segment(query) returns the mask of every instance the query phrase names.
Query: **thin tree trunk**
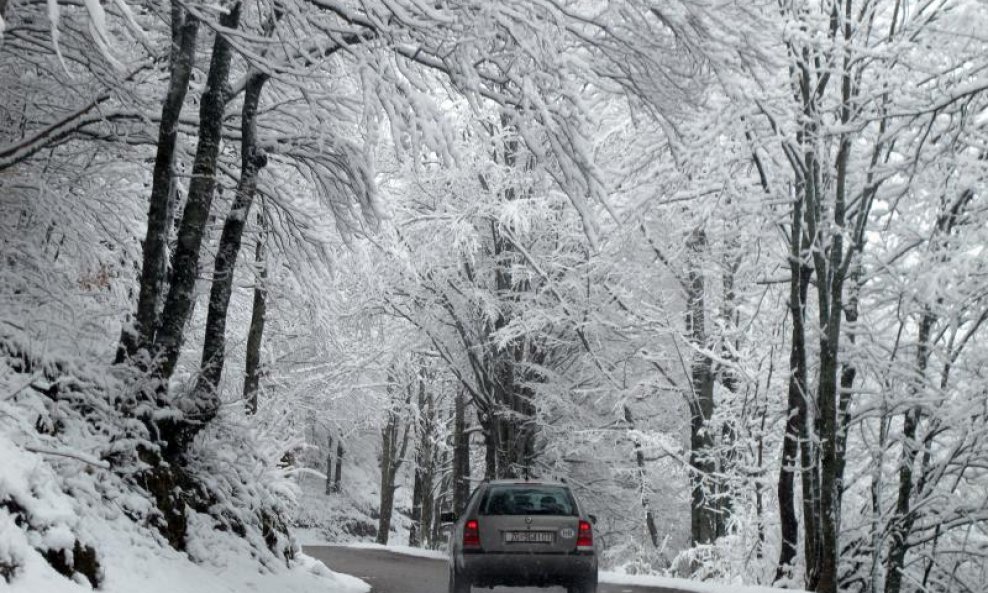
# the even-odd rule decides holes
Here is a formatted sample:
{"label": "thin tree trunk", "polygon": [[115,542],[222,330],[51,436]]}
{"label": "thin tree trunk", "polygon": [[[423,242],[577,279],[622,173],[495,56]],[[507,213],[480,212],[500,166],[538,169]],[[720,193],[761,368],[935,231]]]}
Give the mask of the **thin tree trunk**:
{"label": "thin tree trunk", "polygon": [[[902,454],[899,469],[899,482],[894,515],[891,522],[891,538],[886,564],[885,593],[899,593],[901,589],[903,567],[908,545],[908,539],[917,515],[911,509],[914,475],[914,468],[920,447],[917,441],[917,430],[921,419],[922,411],[919,406],[915,406],[906,412],[903,425]],[[914,396],[920,392],[929,358],[930,337],[936,318],[928,306],[924,312],[918,329],[916,363],[916,381],[909,391]]]}
{"label": "thin tree trunk", "polygon": [[266,228],[262,200],[261,209],[257,216],[259,231],[255,252],[256,278],[253,293],[252,313],[246,348],[244,388],[243,396],[248,414],[253,416],[257,411],[259,382],[261,373],[260,354],[266,315],[266,288],[265,284],[267,273],[266,256],[265,252]]}
{"label": "thin tree trunk", "polygon": [[887,403],[883,396],[881,408],[878,442],[873,446],[872,470],[870,490],[872,519],[871,524],[871,556],[870,579],[871,593],[880,593],[881,571],[883,545],[882,512],[882,498],[884,453],[887,442],[889,421]]}
{"label": "thin tree trunk", "polygon": [[332,492],[337,493],[341,491],[342,470],[344,455],[344,447],[342,437],[337,440],[335,473],[333,483]]}
{"label": "thin tree trunk", "polygon": [[483,432],[485,447],[485,479],[492,480],[497,478],[497,436],[496,423],[493,419],[493,412],[486,412],[480,419]]}
{"label": "thin tree trunk", "polygon": [[395,487],[394,483],[393,460],[395,454],[397,425],[392,413],[382,433],[382,450],[380,466],[381,479],[380,486],[379,518],[378,525],[377,543],[386,545],[389,539]]}
{"label": "thin tree trunk", "polygon": [[[805,583],[808,590],[816,591],[820,579],[822,546],[822,528],[820,450],[818,443],[822,440],[822,414],[818,400],[816,406],[810,406],[811,397],[808,380],[804,377],[802,382],[801,401],[803,421],[800,426],[800,457],[804,531]],[[818,219],[820,215],[821,167],[813,149],[807,148],[804,157],[804,168],[807,172],[802,188],[804,236],[801,240],[800,259],[813,260],[813,267],[806,263],[807,284],[815,269],[818,278],[817,285],[823,302],[818,304],[821,319],[829,319],[826,313],[829,297],[826,288],[820,288],[820,284],[826,284],[827,272],[824,264],[818,260],[822,257],[814,247],[818,238]],[[802,137],[803,144],[816,136],[814,105],[809,103],[804,114],[808,123]],[[826,374],[822,360],[825,355],[821,354],[821,377]],[[826,333],[821,336],[821,342],[826,342]],[[804,341],[802,347],[805,356],[806,349]],[[805,333],[799,337],[805,341]]]}
{"label": "thin tree trunk", "polygon": [[428,546],[431,544],[431,526],[433,521],[434,495],[435,461],[434,453],[431,444],[425,459],[426,463],[422,477],[421,493],[420,498],[421,504],[421,508],[419,520],[419,532],[421,535],[421,544]]}
{"label": "thin tree trunk", "polygon": [[465,508],[469,495],[470,458],[469,437],[466,431],[466,398],[463,389],[458,389],[456,394],[454,416],[453,460],[452,464],[453,498],[453,511],[458,515],[462,513]]}
{"label": "thin tree trunk", "polygon": [[[841,394],[841,379],[853,383],[855,372],[852,366],[845,377],[838,377],[842,364],[839,358],[843,316],[845,306],[844,289],[847,278],[844,260],[858,250],[851,238],[850,253],[845,254],[843,229],[846,223],[848,168],[852,146],[849,135],[842,131],[836,157],[835,186],[832,224],[830,230],[829,258],[821,254],[815,256],[818,263],[817,271],[818,303],[820,326],[823,330],[820,340],[820,368],[817,401],[821,421],[820,476],[820,565],[817,593],[838,593],[839,583],[841,502],[843,493],[842,475],[845,463],[843,459],[844,413],[849,407],[849,393]],[[844,52],[842,57],[840,101],[840,122],[845,126],[850,122],[853,96],[850,52]],[[843,39],[846,44],[851,38],[854,18],[849,0],[843,4]],[[867,216],[866,207],[862,205],[857,216]],[[827,262],[823,267],[818,262]]]}
{"label": "thin tree trunk", "polygon": [[[716,465],[713,434],[709,424],[714,412],[713,388],[714,380],[711,358],[694,351],[691,369],[693,393],[690,398],[690,422],[691,540],[694,545],[711,543],[717,538],[719,520],[715,501],[708,499],[718,490],[707,486],[715,479]],[[695,348],[704,349],[708,347],[705,323],[705,283],[701,265],[697,258],[706,250],[706,238],[703,229],[695,229],[689,241],[688,247],[694,260],[689,263],[686,327],[689,337]]]}
{"label": "thin tree trunk", "polygon": [[216,257],[207,315],[204,341],[199,373],[194,392],[203,422],[208,422],[219,410],[220,402],[217,390],[225,362],[225,334],[226,322],[232,291],[236,263],[241,247],[243,233],[256,192],[258,172],[266,163],[266,154],[257,146],[256,131],[256,117],[261,93],[268,76],[254,70],[246,83],[241,122],[241,173],[233,204],[224,224]]}
{"label": "thin tree trunk", "polygon": [[[411,390],[407,389],[403,408],[397,408],[397,402],[392,397],[392,408],[388,410],[386,426],[382,430],[382,450],[380,467],[381,471],[379,515],[377,542],[381,544],[388,544],[394,506],[394,495],[397,487],[396,476],[404,460],[408,445],[411,431],[407,423],[402,432],[402,414],[408,412],[411,402]],[[399,438],[399,432],[404,434]]]}
{"label": "thin tree trunk", "polygon": [[421,464],[422,460],[420,451],[416,458],[416,466],[414,472],[412,499],[412,507],[411,512],[408,544],[413,547],[417,547],[421,545],[421,533],[423,494],[423,475],[424,469]]}
{"label": "thin tree trunk", "polygon": [[[639,438],[636,435],[633,439],[633,443],[638,475],[640,500],[645,516],[646,527],[649,534],[650,541],[656,549],[659,545],[659,535],[653,512],[651,508],[648,493],[646,486],[645,463],[644,452]],[[625,420],[628,425],[630,430],[635,431],[636,427],[632,413],[629,406],[626,403],[623,407]]]}
{"label": "thin tree trunk", "polygon": [[[194,289],[199,269],[200,250],[211,207],[216,181],[216,165],[221,141],[224,111],[229,92],[228,81],[232,51],[231,43],[222,35],[217,34],[214,41],[210,67],[205,90],[201,98],[199,140],[188,195],[179,230],[177,247],[174,253],[170,286],[161,318],[162,322],[154,341],[154,351],[161,359],[156,361],[155,373],[164,384],[171,378],[176,366],[184,339],[185,327],[195,299]],[[219,19],[220,28],[233,30],[238,27],[241,10],[241,3],[237,1]],[[179,441],[170,443],[182,450],[191,434],[171,435]],[[208,410],[186,410],[186,416],[193,418]]]}
{"label": "thin tree trunk", "polygon": [[[793,205],[790,239],[790,283],[789,306],[792,323],[787,400],[787,416],[778,484],[778,494],[780,510],[781,551],[775,579],[779,580],[790,574],[797,554],[798,536],[798,523],[795,498],[795,473],[801,465],[803,475],[811,469],[805,464],[807,456],[805,452],[809,444],[805,442],[807,421],[807,369],[805,339],[805,307],[812,270],[802,262],[805,243],[802,222],[805,201],[801,196]],[[813,516],[803,516],[806,523],[806,542],[807,573],[813,557],[810,553],[814,530],[812,526]],[[796,456],[800,447],[805,453],[800,457]]]}
{"label": "thin tree trunk", "polygon": [[199,21],[185,10],[178,0],[171,2],[171,45],[169,61],[169,84],[162,109],[149,204],[146,234],[143,245],[143,257],[136,317],[133,326],[124,329],[116,356],[118,363],[135,354],[139,348],[149,348],[153,342],[155,329],[158,324],[158,313],[166,288],[167,264],[167,246],[173,213],[174,195],[177,190],[174,172],[174,164],[179,122],[195,60],[195,52]]}
{"label": "thin tree trunk", "polygon": [[326,461],[325,484],[325,494],[331,494],[332,490],[332,482],[334,446],[332,434],[328,438]]}
{"label": "thin tree trunk", "polygon": [[[841,364],[838,399],[838,431],[836,437],[836,450],[837,456],[836,479],[839,486],[839,493],[836,503],[836,523],[839,532],[842,516],[842,500],[844,489],[844,478],[847,460],[846,453],[848,434],[848,428],[851,420],[850,409],[854,384],[857,374],[857,368],[851,360],[845,360]],[[859,297],[862,285],[862,268],[859,258],[854,264],[851,274],[851,286],[846,304],[843,308],[847,331],[847,342],[852,346],[856,343],[857,333],[856,325],[859,317]]]}

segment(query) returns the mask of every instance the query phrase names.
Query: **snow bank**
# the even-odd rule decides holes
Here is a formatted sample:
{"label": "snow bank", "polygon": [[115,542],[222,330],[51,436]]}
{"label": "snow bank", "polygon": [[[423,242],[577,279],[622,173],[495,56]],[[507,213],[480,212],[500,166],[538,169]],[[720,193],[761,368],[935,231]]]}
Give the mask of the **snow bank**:
{"label": "snow bank", "polygon": [[801,590],[784,589],[760,586],[728,584],[692,581],[692,580],[652,575],[640,575],[615,572],[601,572],[599,576],[600,582],[612,584],[674,589],[696,593],[778,593],[782,592],[807,593]]}
{"label": "snow bank", "polygon": [[[298,553],[289,561],[269,549],[248,514],[264,509],[278,509],[273,497],[292,498],[281,489],[265,463],[253,470],[241,454],[236,472],[217,467],[224,455],[198,456],[197,468],[211,480],[235,480],[240,484],[214,484],[210,487],[217,497],[210,515],[190,511],[186,552],[175,551],[152,525],[154,502],[120,469],[105,461],[113,445],[113,424],[96,422],[100,391],[92,381],[76,381],[73,393],[64,393],[54,400],[27,385],[46,385],[37,375],[27,376],[0,355],[0,570],[0,590],[16,593],[79,593],[97,588],[108,593],[242,593],[251,591],[289,593],[367,593],[369,586],[358,579],[332,572],[319,561]],[[246,534],[237,535],[220,520],[235,506],[245,515]],[[277,549],[297,549],[297,542],[285,542]],[[246,444],[224,454],[248,451]],[[99,417],[109,419],[112,411],[105,408]]]}
{"label": "snow bank", "polygon": [[434,550],[401,545],[384,545],[373,543],[349,543],[347,544],[324,544],[329,546],[337,545],[350,548],[359,549],[377,550],[390,552],[404,555],[437,560],[445,560],[448,554],[442,550]]}
{"label": "snow bank", "polygon": [[98,482],[113,481],[106,470],[75,462],[79,466],[72,470],[68,460],[56,470],[47,457],[25,450],[0,431],[0,457],[4,463],[4,471],[0,475],[0,566],[11,578],[4,589],[16,593],[79,593],[92,590],[90,583],[78,572],[70,579],[57,572],[43,554],[52,550],[70,551],[77,541],[92,547],[99,562],[100,590],[109,593],[175,593],[243,593],[247,591],[290,593],[366,593],[370,586],[355,577],[334,573],[317,560],[300,553],[289,566],[265,568],[256,559],[245,553],[238,537],[228,534],[210,534],[211,559],[209,563],[198,564],[166,545],[156,533],[127,517],[127,507],[139,501],[122,497],[93,506],[87,493],[98,492]]}

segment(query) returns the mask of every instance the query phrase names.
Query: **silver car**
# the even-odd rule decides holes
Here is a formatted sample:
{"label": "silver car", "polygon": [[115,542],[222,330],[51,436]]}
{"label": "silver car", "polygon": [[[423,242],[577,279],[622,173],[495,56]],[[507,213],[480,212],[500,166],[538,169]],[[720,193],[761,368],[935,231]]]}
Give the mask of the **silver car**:
{"label": "silver car", "polygon": [[566,586],[568,593],[596,593],[598,564],[593,531],[594,517],[585,513],[565,483],[501,480],[482,483],[473,493],[461,517],[444,512],[442,519],[455,523],[450,536],[449,593],[470,593],[471,587],[518,586]]}

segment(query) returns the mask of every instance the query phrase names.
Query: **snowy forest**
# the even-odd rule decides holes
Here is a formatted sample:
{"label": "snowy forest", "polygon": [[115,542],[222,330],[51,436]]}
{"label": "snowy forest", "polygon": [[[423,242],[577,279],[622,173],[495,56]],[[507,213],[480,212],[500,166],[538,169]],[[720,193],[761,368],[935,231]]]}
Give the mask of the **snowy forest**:
{"label": "snowy forest", "polygon": [[360,591],[301,551],[303,537],[444,549],[443,513],[461,511],[476,483],[497,478],[563,480],[596,514],[602,568],[626,573],[827,593],[982,593],[988,585],[988,3],[975,0],[0,0],[0,589],[36,593],[87,591],[240,591],[246,574],[262,592]]}

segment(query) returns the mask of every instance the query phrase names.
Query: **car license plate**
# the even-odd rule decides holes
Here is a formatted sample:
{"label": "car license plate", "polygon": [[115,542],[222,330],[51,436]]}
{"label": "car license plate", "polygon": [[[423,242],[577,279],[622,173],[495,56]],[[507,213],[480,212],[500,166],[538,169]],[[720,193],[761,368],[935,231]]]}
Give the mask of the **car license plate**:
{"label": "car license plate", "polygon": [[505,531],[504,538],[505,543],[540,543],[551,544],[553,541],[553,532],[549,531]]}

